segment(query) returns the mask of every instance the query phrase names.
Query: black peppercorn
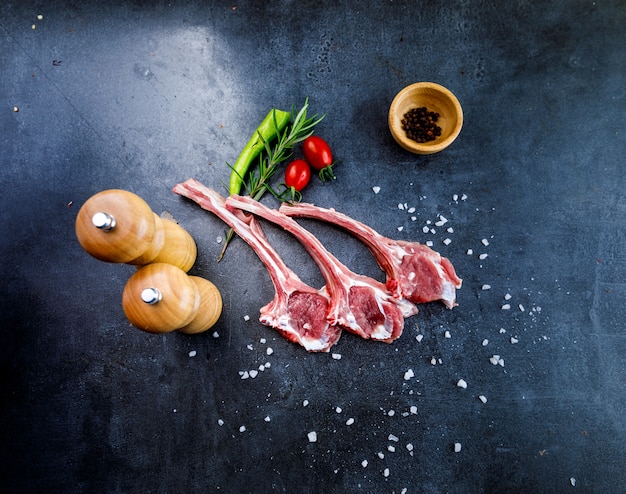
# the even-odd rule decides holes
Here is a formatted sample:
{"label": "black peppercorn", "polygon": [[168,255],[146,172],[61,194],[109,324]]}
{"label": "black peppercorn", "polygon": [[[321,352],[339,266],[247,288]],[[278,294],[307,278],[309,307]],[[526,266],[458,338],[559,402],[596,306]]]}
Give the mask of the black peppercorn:
{"label": "black peppercorn", "polygon": [[441,135],[441,129],[436,123],[440,115],[438,113],[430,111],[425,107],[414,108],[405,113],[401,121],[402,127],[405,132],[407,137],[419,143],[423,143],[434,140]]}

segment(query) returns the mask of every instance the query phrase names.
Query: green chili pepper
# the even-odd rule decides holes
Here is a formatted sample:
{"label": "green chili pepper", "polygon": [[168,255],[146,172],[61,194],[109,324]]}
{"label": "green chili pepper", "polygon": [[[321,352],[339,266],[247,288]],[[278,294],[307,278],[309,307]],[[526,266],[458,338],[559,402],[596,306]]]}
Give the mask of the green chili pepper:
{"label": "green chili pepper", "polygon": [[244,179],[252,162],[265,148],[266,144],[272,141],[286,126],[290,120],[291,114],[282,110],[272,109],[258,127],[253,135],[243,149],[232,168],[229,185],[230,194],[240,194]]}

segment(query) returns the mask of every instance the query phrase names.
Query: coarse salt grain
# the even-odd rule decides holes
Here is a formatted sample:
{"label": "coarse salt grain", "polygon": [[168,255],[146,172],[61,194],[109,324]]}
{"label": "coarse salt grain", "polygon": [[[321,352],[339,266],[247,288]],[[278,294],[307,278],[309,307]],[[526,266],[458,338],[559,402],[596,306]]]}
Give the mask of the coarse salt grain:
{"label": "coarse salt grain", "polygon": [[303,407],[305,407],[309,405],[309,401],[305,399],[304,401],[303,399]]}
{"label": "coarse salt grain", "polygon": [[377,455],[380,459],[384,459],[385,456],[383,452],[381,451],[382,452],[378,452]]}
{"label": "coarse salt grain", "polygon": [[410,452],[412,452],[414,448],[413,444],[412,443],[408,443],[406,446],[406,449]]}
{"label": "coarse salt grain", "polygon": [[332,359],[339,360],[342,358],[342,355],[338,353],[333,353],[332,355]]}
{"label": "coarse salt grain", "polygon": [[430,362],[433,366],[437,364],[437,361],[435,357],[432,357]]}
{"label": "coarse salt grain", "polygon": [[511,344],[515,344],[519,342],[518,338],[512,337],[510,339]]}
{"label": "coarse salt grain", "polygon": [[432,247],[434,245],[432,241],[428,240],[426,243],[426,244],[428,247]]}
{"label": "coarse salt grain", "polygon": [[269,415],[265,417],[264,420],[266,422],[270,422],[271,420],[270,416]]}
{"label": "coarse salt grain", "polygon": [[459,198],[458,194],[453,194],[452,198],[454,202],[458,201],[458,197]]}
{"label": "coarse salt grain", "polygon": [[414,405],[410,407],[410,413],[413,414],[417,414],[417,406]]}
{"label": "coarse salt grain", "polygon": [[509,300],[513,297],[508,293],[507,292],[504,296],[505,301],[506,300]]}
{"label": "coarse salt grain", "polygon": [[503,310],[509,310],[511,309],[511,305],[509,304],[503,304],[501,308]]}
{"label": "coarse salt grain", "polygon": [[473,255],[473,249],[468,249],[466,253],[468,254],[466,255]]}
{"label": "coarse salt grain", "polygon": [[243,321],[247,321],[246,322],[250,320],[250,316],[248,315],[244,315],[243,319],[245,320]]}
{"label": "coarse salt grain", "polygon": [[457,381],[457,386],[461,388],[466,389],[467,387],[467,382],[463,379],[459,379],[458,383]]}
{"label": "coarse salt grain", "polygon": [[479,395],[479,397],[478,397],[483,404],[486,403],[487,403],[487,398],[483,395]]}
{"label": "coarse salt grain", "polygon": [[404,210],[405,208],[404,204],[400,203],[399,203],[397,207],[398,207],[399,210]]}
{"label": "coarse salt grain", "polygon": [[254,379],[258,374],[258,370],[250,370],[249,373],[250,377]]}
{"label": "coarse salt grain", "polygon": [[383,476],[385,477],[389,477],[390,473],[390,472],[389,468],[385,468],[383,472]]}
{"label": "coarse salt grain", "polygon": [[423,335],[421,334],[416,335],[416,338],[415,338],[417,342],[421,342],[423,339]]}
{"label": "coarse salt grain", "polygon": [[336,413],[340,413],[342,412],[342,408],[338,406],[335,409]]}
{"label": "coarse salt grain", "polygon": [[399,440],[399,438],[393,434],[389,434],[388,436],[388,440],[396,442],[400,441]]}
{"label": "coarse salt grain", "polygon": [[363,460],[361,463],[361,464],[363,468],[367,467],[368,463],[368,461],[367,460]]}
{"label": "coarse salt grain", "polygon": [[443,243],[446,245],[448,245],[453,241],[449,238],[447,238],[443,240]]}
{"label": "coarse salt grain", "polygon": [[446,231],[449,233],[454,233],[454,229],[452,227],[448,227]]}
{"label": "coarse salt grain", "polygon": [[444,336],[444,337],[448,339],[451,338],[451,333],[449,331],[445,331]]}
{"label": "coarse salt grain", "polygon": [[489,290],[491,289],[491,285],[487,284],[485,284],[481,286],[482,290]]}
{"label": "coarse salt grain", "polygon": [[487,346],[489,342],[489,340],[487,339],[483,339],[482,344],[482,346]]}
{"label": "coarse salt grain", "polygon": [[213,337],[214,338],[219,338],[219,334],[216,330],[215,333],[214,331],[212,335]]}
{"label": "coarse salt grain", "polygon": [[457,453],[461,451],[462,447],[461,443],[457,442],[454,445],[454,452]]}
{"label": "coarse salt grain", "polygon": [[378,194],[380,192],[380,188],[379,186],[376,186],[372,187],[373,192],[376,194]]}
{"label": "coarse salt grain", "polygon": [[197,353],[195,352],[197,351],[193,350],[189,352],[188,356],[191,357],[195,357]]}
{"label": "coarse salt grain", "polygon": [[479,259],[482,260],[486,259],[488,256],[488,254],[487,253],[483,253],[479,255]]}
{"label": "coarse salt grain", "polygon": [[246,427],[243,425],[239,427],[239,432],[243,433],[244,432],[246,431]]}
{"label": "coarse salt grain", "polygon": [[346,421],[346,425],[350,426],[354,424],[355,421],[354,418],[350,418]]}
{"label": "coarse salt grain", "polygon": [[573,477],[572,476],[569,480],[571,485],[574,487],[576,486],[576,479]]}
{"label": "coarse salt grain", "polygon": [[312,431],[307,434],[307,435],[309,442],[313,442],[312,443],[317,441],[317,433],[314,431]]}
{"label": "coarse salt grain", "polygon": [[395,452],[396,449],[395,446],[391,445],[388,445],[387,450],[390,452]]}
{"label": "coarse salt grain", "polygon": [[273,349],[270,347],[269,346],[266,350],[266,354],[268,355],[272,355],[273,353]]}
{"label": "coarse salt grain", "polygon": [[220,427],[224,425],[224,421],[222,419],[218,419],[218,421],[217,422]]}
{"label": "coarse salt grain", "polygon": [[411,207],[406,211],[411,214],[415,212],[416,210],[416,208],[415,207]]}
{"label": "coarse salt grain", "polygon": [[400,232],[403,231],[404,227],[403,226],[399,226],[398,228],[397,226],[397,230]]}
{"label": "coarse salt grain", "polygon": [[414,373],[412,369],[408,369],[404,374],[404,380],[409,380],[414,377]]}
{"label": "coarse salt grain", "polygon": [[430,230],[431,229],[427,226],[424,226],[422,229],[423,233],[428,233]]}
{"label": "coarse salt grain", "polygon": [[462,194],[461,199],[463,201],[467,200],[468,196],[466,194]]}
{"label": "coarse salt grain", "polygon": [[521,312],[525,312],[525,309],[523,305],[521,304],[519,304],[518,307]]}
{"label": "coarse salt grain", "polygon": [[489,241],[485,238],[484,237],[481,241],[481,242],[484,246],[488,246],[489,245]]}

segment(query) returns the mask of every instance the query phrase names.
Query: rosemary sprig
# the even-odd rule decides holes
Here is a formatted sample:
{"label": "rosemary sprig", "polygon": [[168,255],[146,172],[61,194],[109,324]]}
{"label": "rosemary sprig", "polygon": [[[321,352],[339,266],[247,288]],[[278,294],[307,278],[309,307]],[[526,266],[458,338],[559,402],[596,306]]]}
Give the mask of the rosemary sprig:
{"label": "rosemary sprig", "polygon": [[[279,135],[277,140],[273,146],[269,143],[258,133],[265,149],[259,156],[258,168],[251,170],[248,174],[248,182],[245,186],[247,194],[256,200],[260,200],[263,195],[268,191],[278,198],[280,196],[271,188],[270,181],[281,164],[292,156],[294,146],[313,134],[315,126],[325,118],[325,113],[320,116],[316,114],[311,117],[306,117],[309,106],[307,97],[303,106],[296,114],[294,106],[291,111],[291,122]],[[228,246],[234,235],[233,229],[227,232],[223,248],[219,256],[218,261],[222,259]]]}

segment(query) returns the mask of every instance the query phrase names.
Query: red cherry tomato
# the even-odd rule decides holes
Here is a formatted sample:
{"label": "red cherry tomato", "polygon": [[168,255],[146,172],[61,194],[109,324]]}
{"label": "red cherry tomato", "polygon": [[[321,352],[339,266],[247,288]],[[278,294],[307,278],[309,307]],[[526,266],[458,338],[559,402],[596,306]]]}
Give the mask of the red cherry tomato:
{"label": "red cherry tomato", "polygon": [[332,153],[328,144],[320,137],[314,135],[307,138],[303,143],[303,153],[306,160],[313,169],[319,171],[331,165],[333,161]]}
{"label": "red cherry tomato", "polygon": [[300,159],[296,159],[288,165],[285,171],[285,183],[288,187],[292,187],[299,192],[303,190],[309,182],[311,177],[311,170],[309,164],[304,160]]}

